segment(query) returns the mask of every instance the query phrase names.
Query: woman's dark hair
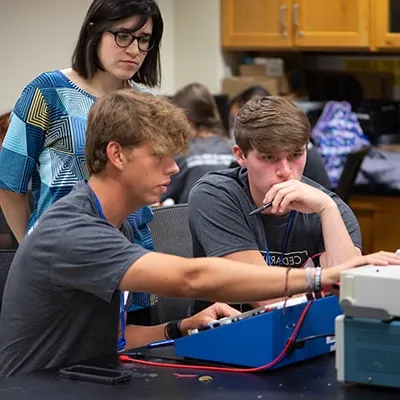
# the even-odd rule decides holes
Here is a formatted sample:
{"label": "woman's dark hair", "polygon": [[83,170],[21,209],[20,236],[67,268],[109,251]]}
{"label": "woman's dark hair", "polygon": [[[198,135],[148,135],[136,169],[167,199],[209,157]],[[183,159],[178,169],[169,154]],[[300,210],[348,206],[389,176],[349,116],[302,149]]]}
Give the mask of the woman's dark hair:
{"label": "woman's dark hair", "polygon": [[237,105],[240,108],[248,101],[254,98],[255,97],[261,97],[270,96],[270,94],[264,87],[260,86],[253,86],[248,88],[241,92],[231,99],[229,106],[230,109],[233,105]]}
{"label": "woman's dark hair", "polygon": [[157,4],[154,0],[94,0],[88,10],[80,32],[78,40],[72,56],[72,67],[81,76],[86,79],[90,79],[99,70],[104,70],[98,57],[98,48],[104,31],[117,21],[134,16],[138,17],[138,22],[135,31],[141,29],[147,22],[150,18],[153,23],[152,39],[155,41],[155,45],[148,53],[140,69],[132,78],[133,81],[152,87],[157,86],[160,82],[161,78],[160,55],[160,44],[163,32],[163,21],[161,13]]}
{"label": "woman's dark hair", "polygon": [[193,83],[185,86],[176,93],[172,98],[172,102],[184,110],[188,119],[196,130],[197,131],[204,129],[208,130],[220,136],[226,136],[227,134],[224,128],[222,119],[218,110],[218,107],[213,96],[209,91],[206,86],[198,83]]}

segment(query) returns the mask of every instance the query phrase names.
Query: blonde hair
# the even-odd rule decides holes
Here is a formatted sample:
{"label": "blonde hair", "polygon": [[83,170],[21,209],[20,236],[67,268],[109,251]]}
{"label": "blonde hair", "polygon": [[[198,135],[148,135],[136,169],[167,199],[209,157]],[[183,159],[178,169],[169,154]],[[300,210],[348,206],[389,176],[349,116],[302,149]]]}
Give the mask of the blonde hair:
{"label": "blonde hair", "polygon": [[187,151],[188,147],[190,131],[190,125],[183,110],[164,99],[148,94],[142,93],[134,89],[123,89],[105,95],[96,102],[89,113],[86,137],[85,152],[87,167],[90,174],[97,174],[103,171],[107,163],[106,149],[108,144],[113,141],[117,142],[123,147],[135,148],[146,142],[151,144],[157,154],[174,156]]}

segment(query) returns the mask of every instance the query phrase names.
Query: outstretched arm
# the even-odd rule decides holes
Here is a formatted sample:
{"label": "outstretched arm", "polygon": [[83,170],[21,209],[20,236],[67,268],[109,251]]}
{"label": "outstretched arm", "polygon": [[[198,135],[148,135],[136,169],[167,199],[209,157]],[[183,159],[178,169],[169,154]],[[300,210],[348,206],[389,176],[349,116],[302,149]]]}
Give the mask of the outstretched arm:
{"label": "outstretched arm", "polygon": [[[168,297],[183,297],[225,302],[245,302],[249,303],[282,296],[285,294],[286,268],[269,268],[232,261],[221,258],[201,258],[189,259],[153,252],[144,255],[132,264],[123,277],[119,285],[119,290],[146,292]],[[330,286],[340,280],[340,272],[349,268],[367,264],[387,265],[389,264],[400,265],[400,256],[386,252],[380,252],[367,256],[360,256],[354,257],[345,262],[324,270],[321,277],[322,287]],[[292,294],[304,292],[306,288],[306,271],[302,269],[293,269],[287,274],[288,288]]]}

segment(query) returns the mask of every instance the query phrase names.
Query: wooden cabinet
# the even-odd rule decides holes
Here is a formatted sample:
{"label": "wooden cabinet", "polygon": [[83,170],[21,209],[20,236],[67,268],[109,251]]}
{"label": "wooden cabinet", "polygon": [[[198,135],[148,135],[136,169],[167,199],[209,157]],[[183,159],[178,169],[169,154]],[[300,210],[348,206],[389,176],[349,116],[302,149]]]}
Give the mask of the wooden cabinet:
{"label": "wooden cabinet", "polygon": [[222,22],[222,44],[224,48],[249,48],[253,49],[270,47],[271,48],[285,48],[292,47],[292,24],[289,23],[289,14],[292,0],[222,0],[221,6]]}
{"label": "wooden cabinet", "polygon": [[222,0],[221,6],[222,20],[222,46],[227,49],[271,49],[275,48],[318,49],[368,48],[370,31],[370,0],[336,0],[332,1],[306,0]]}
{"label": "wooden cabinet", "polygon": [[353,210],[356,216],[360,226],[362,237],[364,254],[382,250],[391,251],[395,251],[400,248],[400,197],[363,196],[353,196],[350,201],[350,206]]}
{"label": "wooden cabinet", "polygon": [[400,48],[400,0],[372,0],[373,27],[375,35],[375,39],[374,43],[377,49],[389,50],[393,49],[398,51]]}
{"label": "wooden cabinet", "polygon": [[292,19],[294,27],[294,45],[299,48],[368,48],[370,43],[369,38],[369,32],[370,0],[336,0],[332,1],[310,0],[295,0],[292,6]]}

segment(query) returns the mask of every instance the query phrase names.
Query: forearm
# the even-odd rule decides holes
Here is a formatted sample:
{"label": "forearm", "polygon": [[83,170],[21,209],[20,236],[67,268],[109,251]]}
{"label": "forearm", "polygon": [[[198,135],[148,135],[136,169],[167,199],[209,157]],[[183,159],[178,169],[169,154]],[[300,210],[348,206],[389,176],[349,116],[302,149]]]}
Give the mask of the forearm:
{"label": "forearm", "polygon": [[[242,262],[249,264],[258,265],[264,267],[266,265],[265,261],[259,252],[251,250],[241,251],[229,254],[223,257],[224,258],[230,260]],[[266,300],[254,302],[249,303],[252,308],[257,308],[265,306],[280,301],[285,300],[285,297],[279,297],[277,298],[273,298]]]}
{"label": "forearm", "polygon": [[332,266],[346,261],[350,258],[354,256],[360,255],[360,252],[356,249],[343,221],[342,217],[336,204],[332,199],[332,203],[321,212],[320,215],[323,236],[325,248],[325,253],[321,258],[321,266]]}
{"label": "forearm", "polygon": [[[276,299],[285,295],[285,283],[287,277],[287,288],[289,293],[296,294],[305,292],[306,288],[306,274],[304,269],[291,269],[286,278],[287,268],[267,268],[260,266],[255,266],[250,269],[248,264],[236,263],[227,265],[223,259],[218,259],[208,258],[208,267],[200,269],[202,272],[196,278],[192,286],[194,293],[193,298],[203,299],[224,302],[242,302],[253,303],[270,299]],[[325,273],[323,279],[328,284],[334,283],[334,279],[331,283],[329,275]]]}
{"label": "forearm", "polygon": [[[157,253],[148,253],[142,257],[130,268],[121,281],[120,289],[132,291],[149,292],[168,297],[184,297],[223,302],[243,302],[250,303],[283,296],[285,291],[286,268],[268,268],[217,258],[203,258],[189,259]],[[292,294],[301,293],[306,290],[306,275],[304,269],[292,269],[288,275],[288,289]],[[338,275],[328,270],[322,276],[324,286],[334,283]]]}
{"label": "forearm", "polygon": [[[252,303],[280,297],[285,295],[285,283],[287,277],[287,289],[290,294],[297,294],[306,292],[306,272],[303,268],[291,269],[287,275],[287,268],[267,268],[260,266],[250,266],[247,264],[226,262],[227,260],[216,258],[205,259],[207,266],[202,268],[191,284],[192,294],[190,297],[194,298],[217,301],[226,303],[233,302]],[[338,280],[338,273],[333,271],[326,270],[322,275],[322,286],[330,286]]]}
{"label": "forearm", "polygon": [[[127,325],[125,329],[125,338],[127,342],[126,349],[130,349],[139,347],[144,346],[150,343],[158,341],[166,340],[167,338],[165,335],[165,329],[166,323],[161,325],[151,326]],[[183,336],[187,335],[188,330],[193,329],[198,326],[193,326],[193,318],[186,318],[181,321],[180,326],[180,331]]]}
{"label": "forearm", "polygon": [[25,235],[28,224],[29,218],[29,206],[27,196],[26,194],[16,193],[4,190],[0,190],[0,201],[2,210],[8,225],[19,243],[21,242]]}
{"label": "forearm", "polygon": [[127,325],[125,331],[125,338],[127,342],[126,347],[128,349],[144,346],[152,342],[161,340],[165,340],[164,332],[165,324],[153,326],[147,326]]}

